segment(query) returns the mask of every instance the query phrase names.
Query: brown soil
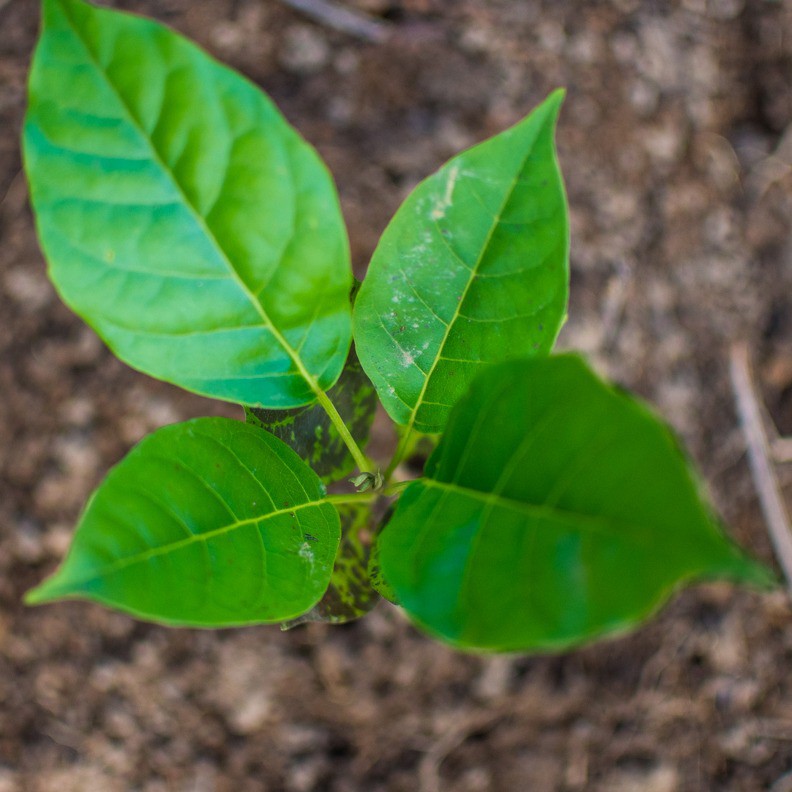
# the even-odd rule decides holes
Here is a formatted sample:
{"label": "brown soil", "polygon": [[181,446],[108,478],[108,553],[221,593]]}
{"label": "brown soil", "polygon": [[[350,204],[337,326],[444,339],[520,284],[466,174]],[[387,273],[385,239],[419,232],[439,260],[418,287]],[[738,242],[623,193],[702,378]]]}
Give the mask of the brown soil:
{"label": "brown soil", "polygon": [[[25,609],[19,598],[62,557],[80,507],[105,470],[148,430],[198,414],[237,414],[236,409],[193,397],[137,374],[116,361],[53,293],[36,243],[17,143],[25,101],[24,82],[39,17],[34,0],[0,0],[0,458],[0,792],[325,790],[335,792],[584,790],[662,792],[792,790],[792,613],[786,598],[706,585],[683,593],[656,620],[633,635],[558,657],[476,657],[459,655],[419,635],[389,606],[348,627],[307,626],[283,635],[273,628],[210,632],[166,630],[82,603]],[[654,402],[684,436],[737,538],[768,562],[772,557],[746,465],[728,383],[727,346],[740,337],[751,342],[764,395],[778,428],[792,434],[792,7],[769,0],[457,0],[345,0],[392,23],[392,39],[376,46],[318,26],[275,0],[121,0],[110,4],[152,15],[183,31],[260,83],[327,159],[337,179],[349,223],[356,268],[362,273],[378,235],[406,192],[452,153],[515,122],[555,86],[569,86],[558,139],[573,212],[573,296],[562,344],[584,350],[601,369]],[[788,495],[792,493],[792,470],[779,468]]]}

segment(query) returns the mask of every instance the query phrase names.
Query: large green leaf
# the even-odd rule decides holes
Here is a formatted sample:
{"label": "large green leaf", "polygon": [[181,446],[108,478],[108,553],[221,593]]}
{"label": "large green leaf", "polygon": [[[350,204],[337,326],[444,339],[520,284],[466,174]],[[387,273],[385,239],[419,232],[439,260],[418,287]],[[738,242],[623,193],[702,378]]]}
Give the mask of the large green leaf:
{"label": "large green leaf", "polygon": [[255,86],[214,60],[188,41],[153,21],[90,6],[80,0],[44,0],[43,30],[32,65],[24,140],[25,161],[39,233],[52,278],[64,300],[94,328],[120,358],[144,372],[202,394],[247,404],[283,408],[307,404],[336,381],[345,361],[352,333],[348,294],[352,281],[346,235],[333,182],[318,157]]}
{"label": "large green leaf", "polygon": [[144,440],[112,470],[92,498],[80,522],[69,554],[57,573],[28,595],[28,602],[37,603],[58,599],[83,598],[104,603],[145,619],[180,625],[221,626],[280,621],[294,617],[311,608],[326,591],[340,537],[339,517],[315,474],[281,440],[242,423],[222,418],[203,418],[163,428]]}
{"label": "large green leaf", "polygon": [[681,582],[717,577],[762,584],[771,580],[767,570],[745,557],[722,533],[673,434],[646,406],[598,379],[578,356],[563,356],[502,364],[483,373],[453,411],[444,436],[427,466],[426,477],[409,486],[379,539],[379,564],[399,603],[428,631],[458,646],[495,650],[536,650],[560,648],[632,626],[655,610]]}
{"label": "large green leaf", "polygon": [[441,170],[420,184],[402,205],[381,238],[360,291],[354,310],[354,332],[359,357],[392,419],[426,434],[441,431],[452,405],[462,396],[478,371],[489,363],[550,352],[565,315],[568,292],[568,221],[565,195],[553,143],[553,130],[563,94],[557,91],[521,123],[450,160]]}
{"label": "large green leaf", "polygon": [[[270,410],[258,408],[245,408],[246,419],[248,423],[271,432],[285,442],[299,454],[326,483],[338,481],[355,469],[355,461],[326,411],[320,405],[314,404],[287,410]],[[359,362],[353,347],[339,379],[327,394],[354,438],[362,447],[367,440],[376,409],[377,401],[375,391]]]}
{"label": "large green leaf", "polygon": [[309,622],[326,622],[334,624],[341,624],[358,619],[370,612],[380,600],[380,596],[373,587],[368,572],[374,518],[369,504],[348,503],[338,506],[341,524],[342,537],[328,588],[321,600],[308,612],[284,624],[282,628],[287,629]]}

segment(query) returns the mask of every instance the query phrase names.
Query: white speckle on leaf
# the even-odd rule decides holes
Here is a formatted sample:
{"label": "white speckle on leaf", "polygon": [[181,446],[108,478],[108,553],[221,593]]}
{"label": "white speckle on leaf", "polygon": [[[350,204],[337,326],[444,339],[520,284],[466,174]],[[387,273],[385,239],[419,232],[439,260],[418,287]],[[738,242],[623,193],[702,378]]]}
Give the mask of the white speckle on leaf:
{"label": "white speckle on leaf", "polygon": [[452,202],[453,191],[459,172],[459,165],[454,163],[449,170],[447,180],[445,186],[445,191],[442,197],[436,202],[431,214],[432,219],[438,220],[444,217],[446,211]]}
{"label": "white speckle on leaf", "polygon": [[402,364],[404,368],[406,368],[414,364],[414,356],[409,352],[405,350],[402,350]]}
{"label": "white speckle on leaf", "polygon": [[309,565],[313,568],[315,559],[313,550],[309,542],[305,541],[301,546],[298,555],[303,559],[308,561]]}

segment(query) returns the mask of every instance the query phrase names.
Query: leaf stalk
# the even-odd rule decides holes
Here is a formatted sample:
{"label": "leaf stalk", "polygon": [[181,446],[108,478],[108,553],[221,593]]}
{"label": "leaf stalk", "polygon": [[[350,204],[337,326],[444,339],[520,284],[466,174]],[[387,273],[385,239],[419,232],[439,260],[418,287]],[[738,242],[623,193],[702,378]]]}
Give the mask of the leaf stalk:
{"label": "leaf stalk", "polygon": [[412,429],[412,424],[402,434],[393,457],[386,470],[384,476],[386,488],[389,483],[391,476],[400,463],[409,445]]}
{"label": "leaf stalk", "polygon": [[[371,464],[352,436],[346,424],[333,403],[324,391],[317,387],[315,391],[318,401],[329,417],[352,456],[358,468],[362,473],[371,472]],[[313,378],[309,381],[313,382]]]}

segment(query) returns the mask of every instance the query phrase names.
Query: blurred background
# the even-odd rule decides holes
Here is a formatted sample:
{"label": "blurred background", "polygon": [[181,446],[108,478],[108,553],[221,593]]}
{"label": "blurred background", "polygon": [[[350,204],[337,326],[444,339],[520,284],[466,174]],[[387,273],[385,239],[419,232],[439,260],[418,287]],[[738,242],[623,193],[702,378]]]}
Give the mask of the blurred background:
{"label": "blurred background", "polygon": [[[558,657],[481,657],[460,655],[419,635],[387,604],[359,623],[337,628],[314,624],[282,634],[275,627],[209,632],[163,629],[80,602],[27,610],[20,597],[63,557],[80,507],[109,466],[153,428],[198,415],[242,416],[239,409],[186,394],[125,368],[58,299],[48,282],[34,233],[18,146],[25,101],[25,78],[39,23],[35,0],[0,0],[0,792],[246,792],[442,792],[591,790],[637,792],[792,790],[792,613],[785,593],[758,594],[713,584],[685,591],[638,633]],[[410,189],[454,153],[516,122],[557,85],[569,88],[558,135],[572,216],[572,298],[561,345],[583,350],[600,370],[655,403],[683,437],[732,533],[765,562],[773,559],[745,457],[728,378],[729,345],[744,338],[755,362],[756,385],[779,432],[792,435],[792,3],[767,0],[340,0],[329,5],[366,14],[377,25],[338,31],[282,0],[119,0],[105,4],[153,16],[186,34],[260,84],[328,162],[339,187],[359,276],[388,220]],[[777,467],[789,504],[792,497],[792,465]]]}

